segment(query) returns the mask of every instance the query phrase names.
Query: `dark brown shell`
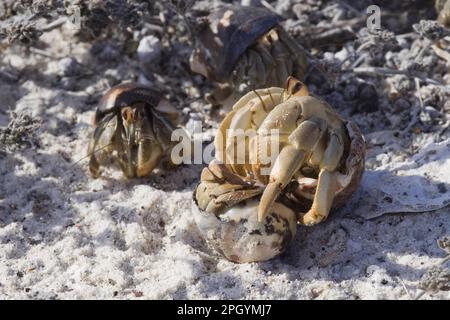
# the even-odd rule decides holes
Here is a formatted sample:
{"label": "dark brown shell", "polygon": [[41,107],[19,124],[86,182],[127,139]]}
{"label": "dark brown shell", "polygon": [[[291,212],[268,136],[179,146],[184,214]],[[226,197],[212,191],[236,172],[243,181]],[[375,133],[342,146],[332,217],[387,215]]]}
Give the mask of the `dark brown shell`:
{"label": "dark brown shell", "polygon": [[207,18],[208,23],[199,33],[198,37],[197,50],[201,52],[208,62],[209,73],[208,78],[215,81],[224,82],[231,73],[240,57],[245,51],[250,46],[260,37],[279,24],[280,18],[276,15],[264,8],[259,8],[235,5],[226,5],[214,10]]}
{"label": "dark brown shell", "polygon": [[129,106],[139,103],[144,103],[147,105],[154,107],[158,105],[162,97],[160,93],[153,89],[143,85],[135,83],[125,83],[116,86],[107,91],[100,101],[95,114],[95,123],[99,123],[105,115],[118,112],[122,107]]}

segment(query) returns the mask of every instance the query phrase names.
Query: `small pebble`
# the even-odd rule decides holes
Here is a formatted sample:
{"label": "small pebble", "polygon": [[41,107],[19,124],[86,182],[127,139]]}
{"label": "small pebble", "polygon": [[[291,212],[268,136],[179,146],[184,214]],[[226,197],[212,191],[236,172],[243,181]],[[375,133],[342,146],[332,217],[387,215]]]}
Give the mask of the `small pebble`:
{"label": "small pebble", "polygon": [[349,84],[345,87],[344,96],[346,100],[352,100],[356,98],[358,93],[358,87],[354,84]]}
{"label": "small pebble", "polygon": [[261,4],[260,0],[241,0],[241,5],[243,6],[247,6],[256,7],[261,6]]}
{"label": "small pebble", "polygon": [[419,116],[420,120],[424,123],[431,123],[435,121],[436,119],[441,117],[441,113],[434,108],[430,106],[425,106]]}
{"label": "small pebble", "polygon": [[94,45],[92,50],[94,55],[97,55],[98,60],[102,62],[108,62],[115,61],[119,59],[121,55],[121,53],[119,49],[116,45],[109,43],[105,43],[107,44],[100,44],[97,46]]}
{"label": "small pebble", "polygon": [[441,117],[441,113],[433,107],[431,106],[425,106],[424,108],[425,112],[427,112],[432,118],[436,118]]}
{"label": "small pebble", "polygon": [[150,63],[155,63],[159,61],[161,54],[161,44],[159,39],[152,35],[150,35],[143,38],[139,43],[137,50],[137,52],[140,62],[147,64]]}
{"label": "small pebble", "polygon": [[342,48],[341,50],[337,52],[334,56],[335,58],[342,62],[343,61],[345,61],[348,57],[348,50],[346,48]]}
{"label": "small pebble", "polygon": [[60,60],[58,64],[61,74],[67,77],[73,77],[81,74],[82,68],[81,64],[74,58],[68,57],[69,58],[64,58]]}
{"label": "small pebble", "polygon": [[394,108],[393,112],[395,113],[399,113],[403,111],[410,109],[411,105],[409,101],[407,99],[403,98],[398,98],[394,103]]}
{"label": "small pebble", "polygon": [[11,68],[0,67],[0,80],[2,80],[6,82],[16,82],[18,81],[20,77],[20,73],[16,70]]}

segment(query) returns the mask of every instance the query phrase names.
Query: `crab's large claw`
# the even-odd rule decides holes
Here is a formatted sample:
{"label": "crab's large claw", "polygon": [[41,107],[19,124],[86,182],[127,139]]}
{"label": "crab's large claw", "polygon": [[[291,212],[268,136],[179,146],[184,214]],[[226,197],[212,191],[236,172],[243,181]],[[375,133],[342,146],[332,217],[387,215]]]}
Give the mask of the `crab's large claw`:
{"label": "crab's large claw", "polygon": [[[284,139],[285,132],[292,132],[287,139],[287,145],[283,147],[274,164],[270,173],[269,182],[262,196],[258,211],[258,220],[262,221],[272,208],[273,204],[280,193],[290,181],[296,171],[298,171],[305,159],[315,147],[323,134],[324,128],[322,121],[307,120],[301,123],[297,127],[297,122],[302,116],[302,108],[300,102],[288,105],[280,104],[274,108],[270,115],[266,118],[260,128],[261,132],[265,131],[278,130],[280,143],[284,143]],[[282,100],[287,100],[293,96],[296,97],[308,96],[309,93],[307,87],[301,82],[293,77],[288,77],[286,84],[286,91]]]}
{"label": "crab's large claw", "polygon": [[317,119],[310,119],[302,122],[291,134],[288,138],[288,143],[281,151],[275,162],[270,174],[269,182],[263,193],[259,207],[258,214],[258,220],[261,222],[270,211],[273,204],[281,192],[291,180],[294,174],[299,170],[305,159],[312,152],[324,133],[324,128],[322,122]]}

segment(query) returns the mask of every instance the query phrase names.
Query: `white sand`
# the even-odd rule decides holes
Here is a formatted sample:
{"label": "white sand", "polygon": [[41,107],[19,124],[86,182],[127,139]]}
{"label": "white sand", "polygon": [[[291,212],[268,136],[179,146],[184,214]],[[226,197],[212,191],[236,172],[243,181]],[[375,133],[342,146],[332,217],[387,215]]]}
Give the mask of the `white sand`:
{"label": "white sand", "polygon": [[[445,253],[436,246],[436,240],[450,233],[450,211],[448,207],[434,212],[411,214],[386,215],[370,220],[353,213],[359,202],[335,214],[326,222],[311,228],[300,227],[295,240],[285,254],[269,262],[238,265],[225,260],[206,247],[194,224],[192,194],[199,177],[201,166],[182,166],[168,172],[159,171],[147,179],[126,181],[118,170],[106,170],[102,178],[94,180],[87,174],[87,161],[82,161],[71,168],[71,164],[85,155],[90,132],[89,122],[95,106],[86,106],[86,95],[49,86],[51,79],[43,81],[27,81],[19,88],[0,84],[0,94],[3,99],[12,92],[19,99],[11,108],[16,111],[28,110],[43,121],[40,133],[40,147],[9,154],[0,161],[0,299],[25,298],[109,298],[174,299],[184,298],[277,299],[407,299],[419,293],[418,284],[426,270],[440,261]],[[20,68],[33,63],[45,74],[50,74],[58,67],[39,55],[31,62],[9,51],[8,62]],[[388,151],[373,149],[369,160],[370,170],[384,169],[382,162],[370,161],[383,152],[390,160],[394,156]],[[427,299],[450,299],[448,290],[423,295]],[[69,50],[82,61],[87,49],[81,44]],[[6,125],[8,120],[6,113],[0,113],[0,126]],[[102,92],[103,84],[100,79],[93,87]],[[45,37],[49,41],[59,36],[53,32]],[[370,186],[364,185],[364,190],[370,196]],[[61,48],[59,54],[64,55],[68,49]]]}

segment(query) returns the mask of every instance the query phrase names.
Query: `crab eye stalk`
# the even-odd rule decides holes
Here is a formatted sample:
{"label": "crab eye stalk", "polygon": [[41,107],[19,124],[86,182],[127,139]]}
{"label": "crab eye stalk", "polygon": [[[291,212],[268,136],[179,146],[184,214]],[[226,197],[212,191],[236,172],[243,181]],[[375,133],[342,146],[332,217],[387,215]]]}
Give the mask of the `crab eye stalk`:
{"label": "crab eye stalk", "polygon": [[289,76],[286,82],[286,89],[288,94],[292,96],[307,96],[309,95],[309,91],[306,85],[292,76]]}
{"label": "crab eye stalk", "polygon": [[136,118],[135,119],[136,109],[129,107],[124,107],[121,111],[123,127],[124,139],[127,145],[127,148],[131,148],[135,142]]}
{"label": "crab eye stalk", "polygon": [[134,110],[130,107],[124,107],[121,111],[122,118],[124,122],[125,125],[127,125],[131,124],[134,120],[134,116],[135,110]]}

